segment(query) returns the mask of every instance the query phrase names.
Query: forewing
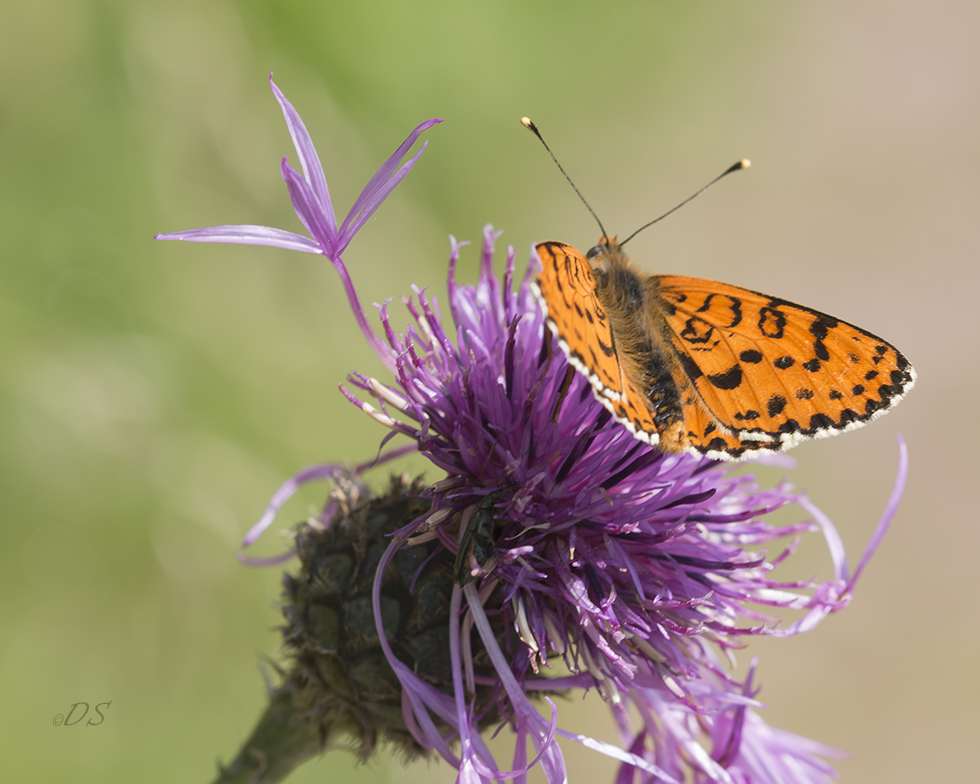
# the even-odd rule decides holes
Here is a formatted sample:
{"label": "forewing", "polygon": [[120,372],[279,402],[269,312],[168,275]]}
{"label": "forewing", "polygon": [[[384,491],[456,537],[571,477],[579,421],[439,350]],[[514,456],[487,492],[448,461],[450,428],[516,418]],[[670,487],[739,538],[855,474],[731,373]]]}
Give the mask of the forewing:
{"label": "forewing", "polygon": [[543,269],[531,287],[545,310],[547,322],[572,365],[586,376],[599,395],[613,401],[625,401],[625,380],[620,365],[611,324],[595,293],[596,281],[586,258],[572,246],[550,240],[535,246]]}
{"label": "forewing", "polygon": [[[673,348],[683,371],[716,422],[736,436],[747,453],[772,449],[774,439],[782,450],[808,438],[821,437],[859,427],[881,415],[901,399],[915,381],[914,369],[896,348],[871,333],[827,315],[787,301],[715,281],[679,276],[654,276],[657,287],[652,303],[667,343]],[[710,454],[717,433],[692,433],[692,447]],[[730,453],[734,447],[728,434],[722,451]]]}

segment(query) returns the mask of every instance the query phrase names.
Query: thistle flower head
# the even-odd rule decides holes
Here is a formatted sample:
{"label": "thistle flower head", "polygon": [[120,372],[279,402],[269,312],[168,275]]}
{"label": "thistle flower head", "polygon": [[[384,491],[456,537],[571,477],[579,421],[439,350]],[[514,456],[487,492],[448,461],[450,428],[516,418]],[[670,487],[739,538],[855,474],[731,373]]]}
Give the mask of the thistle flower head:
{"label": "thistle flower head", "polygon": [[[612,709],[623,732],[627,753],[604,746],[600,749],[623,761],[623,781],[635,770],[643,781],[681,781],[693,773],[697,781],[818,781],[833,772],[816,754],[833,755],[834,751],[767,727],[758,715],[751,675],[741,684],[729,673],[727,657],[751,635],[788,636],[810,628],[850,601],[853,583],[833,526],[786,483],[762,490],[749,475],[731,476],[727,465],[685,454],[667,454],[636,440],[624,427],[612,422],[584,377],[572,371],[554,342],[531,290],[535,253],[520,285],[513,289],[515,254],[509,247],[501,281],[493,272],[494,244],[500,234],[488,226],[484,232],[479,282],[463,287],[453,279],[462,244],[452,240],[448,294],[449,322],[425,290],[405,302],[413,321],[400,333],[394,332],[386,306],[380,310],[385,335],[398,360],[394,384],[354,374],[347,398],[394,433],[406,436],[448,476],[430,488],[431,511],[404,527],[405,542],[392,542],[391,550],[435,538],[465,567],[458,572],[461,627],[472,623],[497,670],[500,712],[515,728],[519,751],[530,738],[551,782],[566,776],[554,736],[592,743],[542,718],[528,696],[558,688],[597,690]],[[467,723],[473,720],[464,698],[474,684],[465,628],[451,642],[460,676],[454,704],[463,750],[458,762],[464,779],[489,780],[501,777],[479,747],[466,747]],[[789,582],[776,579],[772,570],[793,551],[803,533],[822,530],[834,554],[835,576],[829,581]],[[425,702],[421,681],[404,671],[401,682],[416,715],[448,709],[448,697]],[[812,513],[813,519],[779,527],[765,522],[765,515],[794,502]],[[489,619],[501,614],[516,636],[500,642],[490,634]],[[801,617],[786,627],[765,612],[770,607],[797,610]],[[791,543],[772,558],[764,548],[786,537]],[[483,607],[494,594],[503,601],[491,614]],[[520,774],[528,765],[519,752],[512,766]],[[635,706],[639,727],[630,722],[628,706]],[[887,510],[882,526],[890,520],[897,497]],[[378,407],[361,400],[366,394],[378,399]]]}
{"label": "thistle flower head", "polygon": [[[767,726],[759,716],[752,666],[744,682],[731,674],[731,655],[752,635],[789,636],[809,629],[850,601],[855,580],[894,515],[906,474],[904,446],[896,489],[858,569],[852,575],[832,523],[786,483],[769,490],[707,458],[664,453],[635,439],[595,400],[587,380],[572,370],[552,337],[529,284],[536,272],[536,253],[515,286],[516,253],[508,247],[501,278],[493,271],[497,231],[484,230],[477,284],[460,286],[454,277],[464,244],[451,239],[447,310],[425,289],[403,300],[411,321],[399,331],[386,303],[379,307],[382,341],[367,324],[340,255],[352,237],[419,157],[400,163],[430,121],[419,126],[379,170],[338,228],[316,152],[297,113],[273,84],[300,158],[303,176],[283,162],[282,170],[293,204],[310,237],[265,227],[225,226],[159,236],[165,239],[256,243],[322,253],[336,266],[368,342],[393,374],[389,380],[353,374],[341,390],[350,402],[409,444],[447,475],[419,492],[425,503],[391,535],[374,571],[373,608],[380,647],[400,685],[404,727],[420,747],[433,750],[457,767],[462,782],[523,781],[530,766],[541,764],[549,783],[568,780],[558,738],[579,742],[622,761],[618,782],[818,782],[834,773],[821,756],[834,756],[834,750]],[[440,685],[400,659],[381,620],[383,576],[400,554],[425,547],[425,564],[441,557],[455,564],[448,615],[449,670]],[[623,746],[603,743],[559,727],[557,708],[546,694],[576,689],[597,691],[610,707],[622,733]],[[833,557],[833,579],[790,583],[773,574],[806,532],[822,531]],[[307,468],[283,486],[245,541],[249,545],[266,529],[285,500],[304,482],[341,476],[338,465],[324,464]],[[513,759],[501,770],[477,731],[488,716],[511,727],[516,739]],[[810,517],[794,525],[769,525],[765,516],[791,503],[802,507]],[[796,621],[780,626],[765,608],[798,610]],[[337,518],[337,508],[328,504],[316,525],[329,528]],[[774,556],[766,549],[784,538],[791,542]],[[550,719],[537,711],[543,699]]]}

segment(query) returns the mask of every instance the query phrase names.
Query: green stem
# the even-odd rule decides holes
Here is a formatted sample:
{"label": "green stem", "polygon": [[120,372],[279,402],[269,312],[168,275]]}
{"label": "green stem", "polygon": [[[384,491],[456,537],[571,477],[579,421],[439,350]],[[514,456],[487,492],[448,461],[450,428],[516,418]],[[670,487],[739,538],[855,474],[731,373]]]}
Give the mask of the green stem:
{"label": "green stem", "polygon": [[[282,685],[271,695],[269,703],[248,740],[244,743],[235,760],[227,767],[219,765],[219,773],[213,784],[273,784],[282,780],[294,769],[309,758],[329,748],[335,724],[324,725],[321,721],[314,722],[307,719],[309,706],[303,692],[291,678],[287,677]],[[323,726],[331,727],[326,733],[321,732]]]}

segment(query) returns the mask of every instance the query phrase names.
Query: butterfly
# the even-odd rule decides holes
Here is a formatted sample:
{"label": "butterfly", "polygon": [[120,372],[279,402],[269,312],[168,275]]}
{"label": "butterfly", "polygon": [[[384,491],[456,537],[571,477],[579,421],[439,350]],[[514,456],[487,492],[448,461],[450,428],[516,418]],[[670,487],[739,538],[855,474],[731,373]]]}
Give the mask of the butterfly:
{"label": "butterfly", "polygon": [[602,238],[585,256],[568,244],[552,241],[535,245],[542,269],[531,286],[545,313],[547,323],[572,366],[588,379],[598,400],[639,439],[668,452],[701,454],[713,459],[735,461],[790,448],[807,439],[825,437],[860,427],[889,411],[912,387],[916,377],[913,367],[893,345],[853,325],[802,305],[717,281],[677,275],[647,275],[634,266],[615,239]]}

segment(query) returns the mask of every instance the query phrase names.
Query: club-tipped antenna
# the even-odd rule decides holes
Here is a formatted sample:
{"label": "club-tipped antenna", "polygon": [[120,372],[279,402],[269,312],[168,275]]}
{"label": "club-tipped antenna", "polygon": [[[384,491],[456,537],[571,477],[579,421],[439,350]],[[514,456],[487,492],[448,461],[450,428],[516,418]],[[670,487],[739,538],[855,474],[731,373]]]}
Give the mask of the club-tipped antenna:
{"label": "club-tipped antenna", "polygon": [[638,234],[645,229],[665,218],[691,201],[727,175],[739,170],[748,168],[752,165],[749,159],[742,159],[731,166],[692,195],[659,217],[636,230],[632,234],[619,244],[621,247]]}
{"label": "club-tipped antenna", "polygon": [[550,148],[544,140],[537,126],[527,117],[522,117],[520,121],[522,125],[531,131],[539,139],[559,169],[590,213],[597,222],[604,238],[608,236],[598,217],[569,176],[565,171]]}

